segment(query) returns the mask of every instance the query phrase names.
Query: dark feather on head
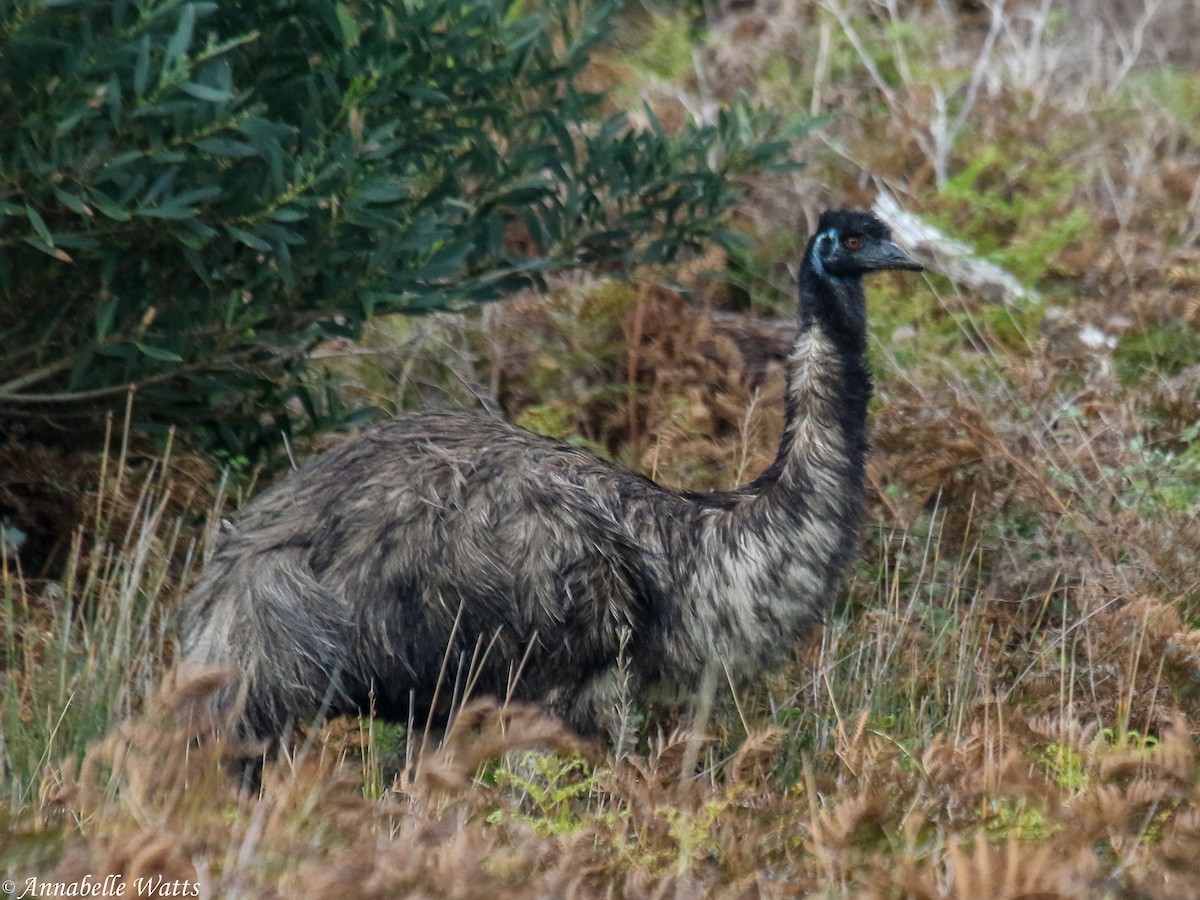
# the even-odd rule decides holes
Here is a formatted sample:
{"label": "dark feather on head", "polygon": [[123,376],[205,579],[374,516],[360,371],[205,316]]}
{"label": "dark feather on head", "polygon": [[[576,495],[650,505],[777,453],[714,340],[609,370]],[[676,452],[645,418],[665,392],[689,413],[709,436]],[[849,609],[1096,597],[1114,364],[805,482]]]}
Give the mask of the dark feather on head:
{"label": "dark feather on head", "polygon": [[891,233],[888,227],[873,214],[856,210],[841,209],[825,211],[821,216],[817,228],[817,234],[835,228],[840,234],[853,233],[879,240],[891,240]]}

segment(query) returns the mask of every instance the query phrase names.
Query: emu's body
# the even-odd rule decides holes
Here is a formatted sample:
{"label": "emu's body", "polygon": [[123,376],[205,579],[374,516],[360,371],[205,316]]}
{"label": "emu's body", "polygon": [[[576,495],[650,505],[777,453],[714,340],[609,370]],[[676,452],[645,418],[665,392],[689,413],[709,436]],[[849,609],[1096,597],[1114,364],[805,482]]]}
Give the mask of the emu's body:
{"label": "emu's body", "polygon": [[876,268],[919,268],[890,242],[885,227],[864,213],[826,213],[805,254],[800,276],[800,330],[790,358],[785,428],[777,459],[759,478],[739,490],[678,494],[576,448],[493,419],[455,413],[411,414],[372,428],[291,474],[243,509],[219,543],[192,597],[184,644],[184,667],[230,664],[241,677],[217,702],[229,707],[242,700],[238,729],[247,736],[272,737],[321,713],[371,709],[399,720],[445,705],[461,672],[472,670],[474,693],[534,699],[584,733],[616,733],[615,704],[619,694],[697,684],[711,665],[741,682],[782,662],[837,592],[855,549],[862,511],[866,411],[872,386],[865,364],[865,303],[860,276]]}

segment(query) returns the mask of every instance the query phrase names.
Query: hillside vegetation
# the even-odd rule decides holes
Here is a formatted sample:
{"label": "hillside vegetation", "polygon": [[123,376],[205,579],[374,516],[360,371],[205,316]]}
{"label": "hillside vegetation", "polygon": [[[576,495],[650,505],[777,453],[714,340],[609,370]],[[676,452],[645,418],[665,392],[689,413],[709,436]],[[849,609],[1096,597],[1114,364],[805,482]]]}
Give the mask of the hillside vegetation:
{"label": "hillside vegetation", "polygon": [[916,236],[929,272],[868,285],[877,398],[871,410],[870,516],[848,594],[787,669],[749,693],[702,698],[692,720],[640,709],[641,743],[622,759],[583,744],[538,710],[479,699],[465,707],[447,732],[344,719],[309,733],[289,757],[267,767],[259,796],[240,795],[221,761],[232,752],[189,714],[213,683],[163,681],[173,655],[175,614],[203,554],[204,534],[256,488],[248,465],[226,470],[169,443],[150,454],[118,418],[58,574],[25,572],[4,552],[0,870],[21,889],[32,875],[63,884],[118,875],[130,891],[185,880],[207,897],[465,897],[1192,898],[1200,891],[1200,68],[1200,11],[1187,0],[1043,0],[971,3],[761,0],[684,9],[673,5],[630,7],[579,79],[611,108],[674,130],[711,121],[740,95],[813,128],[791,150],[803,169],[758,174],[726,223],[745,240],[669,266],[644,265],[620,280],[575,273],[468,315],[374,320],[359,339],[327,339],[312,354],[340,383],[341,403],[390,411],[442,405],[494,405],[525,426],[572,439],[673,486],[722,487],[758,474],[776,450],[795,265],[811,224],[827,205],[884,206]]}

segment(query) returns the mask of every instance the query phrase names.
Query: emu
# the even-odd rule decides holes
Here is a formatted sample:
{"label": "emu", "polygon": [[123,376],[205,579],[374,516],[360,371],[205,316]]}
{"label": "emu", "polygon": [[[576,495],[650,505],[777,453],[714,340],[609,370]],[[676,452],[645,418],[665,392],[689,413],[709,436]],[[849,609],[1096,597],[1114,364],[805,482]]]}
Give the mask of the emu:
{"label": "emu", "polygon": [[866,301],[861,278],[872,271],[922,268],[892,241],[887,227],[869,213],[826,210],[805,250],[799,274],[799,331],[789,358],[783,437],[774,464],[745,487],[711,493],[675,492],[570,445],[485,416],[436,412],[402,416],[367,430],[288,475],[246,506],[223,531],[190,598],[183,633],[183,669],[225,665],[237,675],[212,701],[246,739],[283,739],[292,726],[335,714],[368,710],[398,721],[446,712],[457,674],[470,669],[474,694],[533,700],[583,735],[617,741],[619,700],[685,696],[714,668],[740,685],[783,663],[840,589],[856,548],[863,511],[867,405],[873,388],[866,364]]}

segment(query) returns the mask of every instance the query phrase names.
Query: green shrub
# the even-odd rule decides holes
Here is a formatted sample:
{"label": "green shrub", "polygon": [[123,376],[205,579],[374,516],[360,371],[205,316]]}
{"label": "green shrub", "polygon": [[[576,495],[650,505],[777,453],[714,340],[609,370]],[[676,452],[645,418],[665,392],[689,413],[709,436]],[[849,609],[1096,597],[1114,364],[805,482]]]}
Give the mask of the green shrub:
{"label": "green shrub", "polygon": [[139,425],[157,429],[173,423],[229,453],[251,457],[297,425],[326,426],[340,412],[328,380],[306,366],[307,351],[324,338],[355,335],[371,315],[464,308],[494,299],[566,268],[660,262],[712,238],[722,240],[721,215],[736,197],[730,178],[778,162],[788,145],[771,137],[774,127],[742,105],[725,110],[717,123],[668,136],[653,119],[640,131],[620,116],[597,120],[598,97],[579,87],[577,77],[609,30],[614,4],[581,0],[453,2],[449,0],[285,0],[263,4],[134,0],[0,0],[0,416],[95,424],[136,385]]}
{"label": "green shrub", "polygon": [[1096,222],[1075,197],[1088,174],[1088,166],[1064,167],[1053,162],[1071,153],[1067,137],[1043,147],[1015,140],[984,143],[974,149],[972,159],[946,183],[938,202],[944,212],[934,217],[950,232],[965,239],[986,256],[1019,278],[1024,284],[1034,285],[1057,272],[1056,256],[1066,248],[1096,234]]}

